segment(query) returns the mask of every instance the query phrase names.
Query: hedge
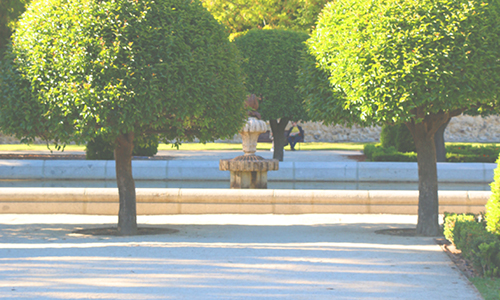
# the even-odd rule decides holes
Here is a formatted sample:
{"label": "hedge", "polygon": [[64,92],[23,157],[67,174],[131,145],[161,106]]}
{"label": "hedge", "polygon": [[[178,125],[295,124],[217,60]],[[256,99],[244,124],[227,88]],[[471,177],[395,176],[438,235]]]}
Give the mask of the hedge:
{"label": "hedge", "polygon": [[465,215],[447,214],[445,217],[445,222],[444,235],[454,244],[456,248],[461,250],[464,257],[472,262],[475,269],[483,275],[491,277],[500,275],[500,241],[496,235],[486,230],[484,223],[475,221],[476,216]]}

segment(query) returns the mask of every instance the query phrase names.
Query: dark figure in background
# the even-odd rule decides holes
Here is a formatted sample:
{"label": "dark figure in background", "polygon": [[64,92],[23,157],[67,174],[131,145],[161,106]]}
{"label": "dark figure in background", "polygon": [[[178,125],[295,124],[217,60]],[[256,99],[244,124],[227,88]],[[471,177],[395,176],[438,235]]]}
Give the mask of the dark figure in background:
{"label": "dark figure in background", "polygon": [[295,144],[302,139],[304,135],[303,130],[301,126],[297,125],[297,122],[293,121],[292,122],[292,126],[290,130],[289,129],[289,134],[287,139],[292,151],[295,151]]}

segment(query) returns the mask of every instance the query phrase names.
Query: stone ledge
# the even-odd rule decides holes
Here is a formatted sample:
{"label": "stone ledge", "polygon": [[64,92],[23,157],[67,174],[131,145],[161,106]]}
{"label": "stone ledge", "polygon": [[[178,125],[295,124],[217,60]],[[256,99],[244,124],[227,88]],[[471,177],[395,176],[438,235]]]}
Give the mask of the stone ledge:
{"label": "stone ledge", "polygon": [[[215,214],[230,213],[243,214],[247,213],[278,214],[325,213],[375,213],[398,214],[416,214],[418,210],[418,191],[402,191],[304,190],[238,190],[216,189],[137,189],[137,212],[141,215],[182,214]],[[25,213],[29,214],[50,213],[116,215],[118,211],[118,190],[111,188],[0,188],[0,213]],[[476,191],[439,191],[440,212],[477,213],[484,211],[486,203],[492,192]]]}
{"label": "stone ledge", "polygon": [[[279,162],[279,169],[268,173],[268,181],[304,181],[337,182],[418,182],[418,168],[416,163],[380,162]],[[92,161],[70,160],[61,161],[53,160],[0,160],[0,179],[19,179],[64,180],[68,179],[85,180],[111,180],[116,178],[114,161]],[[224,181],[230,179],[230,172],[219,171],[219,161],[132,161],[133,177],[138,180]],[[438,163],[438,181],[444,183],[492,183],[494,171],[497,165],[493,163]]]}

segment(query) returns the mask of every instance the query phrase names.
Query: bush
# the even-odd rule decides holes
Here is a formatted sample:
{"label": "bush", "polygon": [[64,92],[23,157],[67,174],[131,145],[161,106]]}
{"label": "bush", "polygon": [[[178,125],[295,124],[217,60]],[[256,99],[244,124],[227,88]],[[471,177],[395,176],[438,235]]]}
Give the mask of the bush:
{"label": "bush", "polygon": [[475,215],[473,214],[458,214],[450,213],[452,214],[446,213],[445,214],[443,228],[443,234],[447,240],[448,240],[452,243],[455,243],[455,238],[454,240],[455,232],[456,228],[455,227],[457,221],[460,222],[473,222],[477,221]]}
{"label": "bush", "polygon": [[102,137],[98,136],[87,143],[86,148],[86,160],[114,160],[114,148],[115,148],[113,144],[105,141]]}
{"label": "bush", "polygon": [[447,157],[447,161],[454,162],[458,161],[463,162],[487,162],[491,163],[495,162],[500,154],[500,147],[495,145],[489,146],[483,146],[461,145],[450,145],[446,147],[448,153],[453,153],[455,157]]}
{"label": "bush", "polygon": [[390,147],[386,148],[382,147],[379,143],[378,145],[369,144],[364,146],[364,152],[365,156],[368,161],[379,161],[402,162],[417,162],[417,157],[416,153],[412,152],[408,153],[402,153],[397,151],[395,147]]}
{"label": "bush", "polygon": [[400,125],[396,125],[397,129],[396,136],[396,148],[398,151],[406,153],[407,152],[416,152],[416,147],[414,143],[413,137],[407,126],[404,124],[398,124]]}
{"label": "bush", "polygon": [[384,125],[382,128],[380,138],[381,143],[384,148],[394,147],[400,152],[415,152],[416,150],[412,135],[409,130],[405,124],[398,124],[396,125]]}
{"label": "bush", "polygon": [[[87,143],[86,150],[86,160],[114,160],[114,145],[111,143],[105,141],[102,137],[98,136],[92,140]],[[156,136],[149,137],[143,142],[134,146],[133,152],[133,156],[154,156],[158,152],[159,138]]]}
{"label": "bush", "polygon": [[446,156],[446,162],[471,162],[488,163],[492,163],[496,160],[493,157],[484,155],[478,155],[470,154],[472,155],[467,155],[452,153],[447,153]]}
{"label": "bush", "polygon": [[461,250],[464,257],[472,261],[475,268],[482,274],[486,276],[499,276],[500,256],[500,243],[497,236],[487,231],[483,224],[475,222],[457,222],[455,226],[455,234],[454,238],[456,247]]}
{"label": "bush", "polygon": [[486,276],[496,276],[500,275],[500,242],[497,236],[487,231],[484,223],[477,222],[477,216],[470,214],[464,214],[460,215],[454,214],[445,214],[444,233],[446,238],[455,244],[456,248],[461,250],[464,257],[472,261],[474,267],[477,271]]}
{"label": "bush", "polygon": [[500,157],[497,161],[497,167],[494,171],[494,180],[491,185],[491,190],[492,194],[488,201],[486,205],[486,213],[485,217],[488,231],[500,236]]}
{"label": "bush", "polygon": [[[454,145],[446,146],[447,151],[446,158],[446,162],[468,162],[491,163],[495,161],[498,156],[500,151],[500,147],[496,146],[483,146],[459,145],[461,146]],[[399,161],[412,162],[417,162],[417,156],[415,152],[405,152],[398,150],[393,146],[384,148],[381,144],[375,145],[369,144],[364,146],[364,151],[367,161],[391,161],[395,162]]]}
{"label": "bush", "polygon": [[396,147],[396,142],[397,130],[396,126],[387,125],[383,125],[381,129],[380,140],[381,144],[383,148]]}
{"label": "bush", "polygon": [[363,152],[367,160],[370,161],[372,160],[372,157],[375,152],[376,151],[383,147],[379,144],[365,144],[364,147]]}

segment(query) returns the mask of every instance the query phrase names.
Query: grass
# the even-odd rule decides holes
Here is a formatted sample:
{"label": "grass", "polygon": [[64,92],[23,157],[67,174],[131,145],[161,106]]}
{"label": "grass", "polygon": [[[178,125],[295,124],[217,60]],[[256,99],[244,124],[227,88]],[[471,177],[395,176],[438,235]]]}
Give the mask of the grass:
{"label": "grass", "polygon": [[[45,144],[32,144],[28,145],[24,144],[0,144],[0,151],[43,151],[48,150],[47,145]],[[65,151],[84,151],[85,149],[85,145],[68,145],[65,147]],[[58,152],[57,151],[54,146],[55,145],[50,145],[50,149],[54,151],[54,152]]]}
{"label": "grass", "polygon": [[[300,150],[312,151],[317,150],[355,150],[362,151],[364,146],[371,143],[348,142],[341,143],[313,142],[311,143],[300,143]],[[185,143],[180,145],[179,150],[189,151],[230,150],[242,150],[241,144],[233,143],[208,143],[204,144],[198,143]],[[33,144],[29,145],[21,144],[0,144],[0,151],[42,151],[47,150],[47,145],[43,144]],[[85,151],[85,145],[67,145],[64,151]],[[465,145],[482,146],[497,145],[494,143],[445,143],[448,145]],[[269,150],[271,147],[271,143],[259,143],[257,146],[257,150]],[[158,150],[169,150],[174,151],[178,149],[163,143],[159,145]],[[53,145],[50,145],[50,149],[56,151]],[[289,145],[284,150],[290,150]]]}
{"label": "grass", "polygon": [[[322,143],[300,143],[300,150],[363,150],[363,148],[366,143],[328,143],[324,142]],[[208,150],[242,150],[242,144],[224,143],[209,143],[205,144],[197,143],[185,143],[179,146],[179,150],[191,150],[195,151]],[[257,150],[270,150],[272,145],[271,143],[258,143]],[[159,150],[177,150],[170,145],[163,144],[159,144]],[[290,146],[285,147],[286,150],[290,149]],[[299,145],[295,146],[298,150]]]}
{"label": "grass", "polygon": [[500,299],[500,278],[484,278],[476,277],[470,279],[471,281],[479,291],[484,299],[485,300],[496,300]]}
{"label": "grass", "polygon": [[[363,146],[367,143],[300,143],[300,150],[363,150]],[[204,144],[198,143],[185,143],[180,145],[179,150],[190,151],[221,150],[242,150],[242,145],[234,143],[208,143]],[[21,144],[0,144],[0,151],[41,151],[48,150],[47,145],[43,144],[33,144],[29,145]],[[85,151],[85,145],[67,145],[64,151]],[[174,151],[178,149],[176,148],[163,143],[159,145],[158,150],[165,150]],[[270,150],[272,143],[259,143],[257,149],[260,150]],[[53,145],[50,145],[50,149],[56,151]],[[289,145],[284,149],[289,150]]]}

